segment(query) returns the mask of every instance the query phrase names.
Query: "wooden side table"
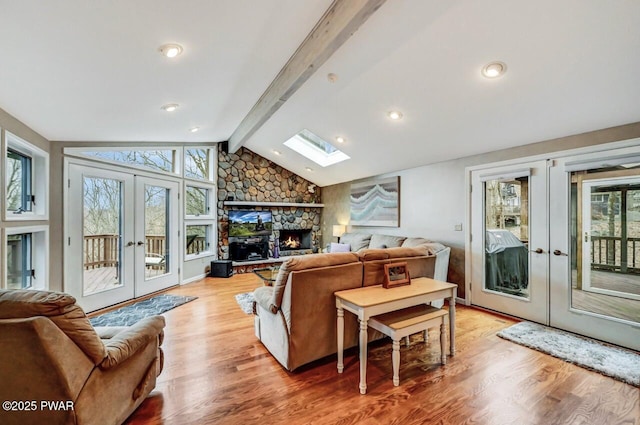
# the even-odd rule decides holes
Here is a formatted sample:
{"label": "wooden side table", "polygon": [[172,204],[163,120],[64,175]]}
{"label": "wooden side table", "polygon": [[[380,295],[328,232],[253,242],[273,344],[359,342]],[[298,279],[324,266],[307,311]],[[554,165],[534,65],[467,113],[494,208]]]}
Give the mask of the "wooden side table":
{"label": "wooden side table", "polygon": [[427,303],[444,298],[449,300],[450,342],[450,355],[455,356],[455,300],[457,285],[428,278],[417,278],[412,280],[410,285],[387,289],[379,285],[340,291],[335,292],[337,313],[337,329],[338,361],[337,365],[338,373],[342,373],[344,369],[344,311],[346,310],[358,316],[360,324],[359,329],[360,363],[360,394],[366,394],[367,345],[368,341],[367,333],[369,317]]}

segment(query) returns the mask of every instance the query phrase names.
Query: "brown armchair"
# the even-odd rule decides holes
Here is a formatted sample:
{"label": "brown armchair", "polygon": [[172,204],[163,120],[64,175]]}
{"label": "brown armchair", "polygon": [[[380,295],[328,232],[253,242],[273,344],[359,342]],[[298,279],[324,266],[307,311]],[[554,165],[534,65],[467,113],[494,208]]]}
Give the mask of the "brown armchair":
{"label": "brown armchair", "polygon": [[144,319],[129,328],[93,328],[82,309],[76,303],[75,298],[67,294],[55,292],[22,290],[0,290],[0,402],[15,401],[13,406],[5,403],[0,410],[0,423],[25,425],[34,424],[121,424],[142,402],[154,387],[163,365],[162,343],[165,321],[161,315]]}

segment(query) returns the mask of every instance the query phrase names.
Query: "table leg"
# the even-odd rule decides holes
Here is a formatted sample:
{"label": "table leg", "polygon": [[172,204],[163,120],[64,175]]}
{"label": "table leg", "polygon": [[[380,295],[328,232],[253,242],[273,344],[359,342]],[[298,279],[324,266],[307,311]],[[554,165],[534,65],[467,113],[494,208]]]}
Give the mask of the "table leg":
{"label": "table leg", "polygon": [[338,360],[337,367],[338,373],[342,373],[344,369],[344,359],[343,355],[344,345],[344,309],[341,307],[337,307],[337,348]]}
{"label": "table leg", "polygon": [[366,387],[367,389],[366,380],[367,356],[367,351],[368,335],[367,331],[368,327],[368,320],[360,320],[360,332],[359,336],[360,350],[360,357],[359,361],[360,365],[360,382],[359,386],[361,394],[366,394]]}
{"label": "table leg", "polygon": [[453,356],[455,355],[455,307],[456,303],[455,296],[455,290],[454,290],[450,299],[449,300],[449,308],[450,330],[450,355]]}
{"label": "table leg", "polygon": [[392,340],[392,360],[393,378],[393,382],[394,386],[399,386],[399,376],[400,354],[400,344],[398,340]]}

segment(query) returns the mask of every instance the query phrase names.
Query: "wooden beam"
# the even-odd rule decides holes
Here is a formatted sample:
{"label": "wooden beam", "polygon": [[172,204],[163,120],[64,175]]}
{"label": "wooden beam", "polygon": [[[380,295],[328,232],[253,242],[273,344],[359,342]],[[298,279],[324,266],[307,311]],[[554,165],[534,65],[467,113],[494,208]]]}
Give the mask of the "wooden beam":
{"label": "wooden beam", "polygon": [[287,101],[334,52],[338,50],[355,31],[383,4],[386,0],[335,0],[319,21],[239,125],[229,139],[229,152],[235,152]]}

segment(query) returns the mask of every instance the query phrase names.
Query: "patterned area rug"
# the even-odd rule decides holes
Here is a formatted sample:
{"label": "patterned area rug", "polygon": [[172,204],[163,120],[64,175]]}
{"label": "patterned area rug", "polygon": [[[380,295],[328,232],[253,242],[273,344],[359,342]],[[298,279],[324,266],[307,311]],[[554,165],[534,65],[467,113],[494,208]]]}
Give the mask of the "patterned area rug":
{"label": "patterned area rug", "polygon": [[247,293],[242,293],[235,295],[236,300],[243,312],[247,314],[254,314],[253,308],[254,298],[252,291]]}
{"label": "patterned area rug", "polygon": [[530,322],[521,322],[499,332],[498,336],[511,341],[545,353],[577,365],[600,373],[631,385],[640,386],[640,355],[628,350],[611,346],[583,337]]}
{"label": "patterned area rug", "polygon": [[163,294],[108,312],[90,319],[92,326],[130,326],[142,319],[149,316],[158,315],[186,303],[196,299],[198,297]]}

